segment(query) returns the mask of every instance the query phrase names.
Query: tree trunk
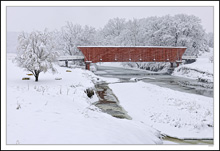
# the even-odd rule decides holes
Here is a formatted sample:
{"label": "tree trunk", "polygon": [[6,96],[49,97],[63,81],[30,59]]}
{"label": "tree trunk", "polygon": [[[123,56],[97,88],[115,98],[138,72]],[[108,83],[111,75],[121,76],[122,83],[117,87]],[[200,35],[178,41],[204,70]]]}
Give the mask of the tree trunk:
{"label": "tree trunk", "polygon": [[175,39],[175,48],[177,46],[178,38],[178,34],[176,32]]}
{"label": "tree trunk", "polygon": [[40,71],[36,70],[34,71],[35,75],[34,73],[35,78],[35,82],[39,81],[38,80]]}
{"label": "tree trunk", "polygon": [[36,76],[35,77],[35,82],[39,81],[38,80],[38,76],[40,76],[38,75]]}
{"label": "tree trunk", "polygon": [[65,66],[68,67],[68,61],[66,59],[65,64]]}

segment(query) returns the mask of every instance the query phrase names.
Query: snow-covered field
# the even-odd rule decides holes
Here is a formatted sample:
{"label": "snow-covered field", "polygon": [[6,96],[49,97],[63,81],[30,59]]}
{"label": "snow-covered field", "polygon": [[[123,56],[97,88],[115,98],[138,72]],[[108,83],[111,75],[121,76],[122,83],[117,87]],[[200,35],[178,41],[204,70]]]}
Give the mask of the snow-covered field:
{"label": "snow-covered field", "polygon": [[180,65],[179,67],[174,70],[173,75],[178,76],[186,77],[188,78],[197,79],[199,78],[209,82],[213,82],[213,72],[214,72],[213,68],[213,64],[210,60],[210,57],[213,56],[213,48],[210,48],[210,52],[206,52],[202,54],[202,55],[197,58],[196,62],[195,62],[191,64]]}
{"label": "snow-covered field", "polygon": [[110,84],[109,86],[113,91],[113,92],[118,98],[121,104],[131,117],[132,117],[133,121],[139,121],[159,130],[163,134],[170,136],[175,137],[182,139],[194,138],[201,139],[213,138],[213,98],[192,94],[176,91],[158,86],[146,83],[140,81],[136,83],[126,83]]}
{"label": "snow-covered field", "polygon": [[[110,79],[97,77],[91,72],[80,69],[72,69],[56,66],[58,73],[53,75],[50,73],[41,73],[39,77],[39,81],[35,82],[33,76],[28,76],[26,71],[16,66],[12,61],[15,56],[14,54],[7,54],[7,144],[160,144],[163,142],[159,139],[160,133],[156,130],[148,126],[148,123],[144,123],[140,121],[136,120],[117,119],[107,114],[103,113],[91,103],[99,100],[95,94],[92,99],[88,98],[85,92],[86,88],[94,88],[94,81],[99,81],[103,80],[112,81],[117,81],[117,79]],[[23,77],[30,77],[30,80],[22,80]],[[60,80],[55,80],[55,78],[63,78]],[[66,70],[70,70],[73,72],[66,72]]]}

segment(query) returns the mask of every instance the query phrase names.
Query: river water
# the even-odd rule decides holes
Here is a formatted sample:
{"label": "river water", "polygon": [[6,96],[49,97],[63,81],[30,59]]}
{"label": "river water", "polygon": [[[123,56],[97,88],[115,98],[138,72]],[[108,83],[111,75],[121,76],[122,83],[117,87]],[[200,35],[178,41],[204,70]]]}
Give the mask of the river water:
{"label": "river water", "polygon": [[[209,97],[213,97],[213,83],[208,83],[198,82],[197,80],[173,76],[163,73],[159,74],[154,72],[146,71],[134,70],[115,67],[98,66],[97,70],[98,69],[95,73],[97,75],[105,77],[116,78],[120,79],[120,82],[131,82],[142,81],[148,83],[154,84],[159,86],[164,87],[183,92],[196,94],[205,96]],[[113,116],[113,117],[126,119],[130,120],[132,119],[123,108],[120,104],[119,100],[117,98],[112,91],[108,86],[108,83],[98,83],[95,85],[98,98],[99,96],[99,101],[94,103],[97,107],[98,107],[104,112]],[[164,144],[202,144],[211,145],[213,144],[213,140],[182,140],[175,138],[173,138],[168,136],[163,138]]]}
{"label": "river water", "polygon": [[94,103],[94,105],[98,107],[104,112],[113,116],[114,117],[124,119],[128,119],[130,120],[131,118],[123,108],[121,107],[117,98],[114,94],[110,88],[109,88],[107,83],[98,83],[95,85],[96,91],[96,93],[99,98],[99,101]]}
{"label": "river water", "polygon": [[134,70],[115,67],[98,66],[98,70],[94,73],[97,75],[105,77],[116,78],[121,79],[119,80],[123,82],[130,81],[130,79],[135,78],[144,82],[154,84],[159,86],[164,87],[183,92],[196,94],[205,96],[209,97],[213,97],[213,83],[208,83],[200,82],[194,79],[190,79],[181,77],[173,76],[166,74],[159,74],[154,72],[146,71]]}

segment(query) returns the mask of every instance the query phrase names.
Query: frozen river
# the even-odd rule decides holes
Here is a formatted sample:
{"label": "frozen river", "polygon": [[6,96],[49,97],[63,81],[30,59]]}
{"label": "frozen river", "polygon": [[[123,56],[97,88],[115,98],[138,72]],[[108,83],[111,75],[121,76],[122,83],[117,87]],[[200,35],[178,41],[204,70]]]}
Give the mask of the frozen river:
{"label": "frozen river", "polygon": [[159,86],[164,87],[183,92],[197,94],[209,97],[213,97],[213,83],[208,83],[198,82],[197,80],[180,77],[172,76],[167,74],[148,71],[144,71],[129,69],[122,68],[116,67],[98,66],[98,70],[94,73],[97,75],[105,77],[118,78],[122,81],[120,82],[126,82],[130,81],[131,78],[135,79],[140,80],[144,82],[154,84]]}

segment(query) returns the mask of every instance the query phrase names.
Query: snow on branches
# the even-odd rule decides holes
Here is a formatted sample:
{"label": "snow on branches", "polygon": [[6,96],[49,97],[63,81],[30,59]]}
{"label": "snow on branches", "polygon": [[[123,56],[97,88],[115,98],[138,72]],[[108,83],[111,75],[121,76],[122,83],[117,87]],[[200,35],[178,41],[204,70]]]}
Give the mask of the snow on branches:
{"label": "snow on branches", "polygon": [[46,30],[43,31],[45,32],[35,31],[31,32],[30,34],[22,32],[18,37],[18,45],[17,49],[18,51],[17,56],[15,59],[19,67],[23,68],[33,73],[35,77],[35,81],[38,81],[38,79],[40,72],[47,72],[50,68],[54,74],[56,70],[53,66],[53,62],[56,61],[57,55],[58,57],[58,52],[54,51],[53,52],[55,43],[52,38],[51,33]]}

